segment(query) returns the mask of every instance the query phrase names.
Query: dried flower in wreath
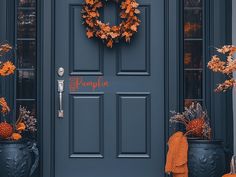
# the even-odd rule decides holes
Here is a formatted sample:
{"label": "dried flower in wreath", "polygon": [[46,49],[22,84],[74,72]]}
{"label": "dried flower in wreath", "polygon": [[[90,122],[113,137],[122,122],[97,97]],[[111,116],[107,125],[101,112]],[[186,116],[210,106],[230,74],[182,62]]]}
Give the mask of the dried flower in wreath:
{"label": "dried flower in wreath", "polygon": [[236,70],[236,60],[234,57],[234,55],[236,51],[236,46],[230,45],[226,45],[221,48],[217,49],[217,53],[218,52],[222,55],[220,56],[216,55],[212,56],[211,61],[208,62],[208,68],[214,72],[218,72],[226,75],[227,77],[227,78],[223,83],[219,84],[215,90],[216,92],[220,92],[222,91],[224,92],[233,87],[236,85],[236,81],[233,77],[233,72],[235,72]]}
{"label": "dried flower in wreath", "polygon": [[170,123],[180,123],[184,125],[186,129],[185,135],[187,135],[197,137],[201,137],[209,139],[211,138],[211,130],[208,119],[207,114],[204,110],[203,112],[202,106],[198,103],[192,102],[192,103],[189,107],[185,107],[185,111],[181,113],[179,113],[175,111],[171,111],[171,113],[172,115],[170,119]]}
{"label": "dried flower in wreath", "polygon": [[110,26],[109,23],[104,23],[99,19],[100,17],[99,9],[103,8],[106,1],[102,0],[85,0],[82,11],[81,10],[83,20],[83,24],[86,26],[87,32],[86,34],[88,38],[91,38],[96,37],[100,39],[105,42],[107,47],[112,48],[114,43],[120,42],[119,41],[124,38],[126,42],[130,42],[131,38],[138,30],[138,26],[139,26],[141,22],[137,16],[141,12],[138,8],[139,4],[134,0],[110,0],[108,1],[119,3],[121,3],[120,8],[121,8],[120,17],[122,19],[120,24],[116,26]]}

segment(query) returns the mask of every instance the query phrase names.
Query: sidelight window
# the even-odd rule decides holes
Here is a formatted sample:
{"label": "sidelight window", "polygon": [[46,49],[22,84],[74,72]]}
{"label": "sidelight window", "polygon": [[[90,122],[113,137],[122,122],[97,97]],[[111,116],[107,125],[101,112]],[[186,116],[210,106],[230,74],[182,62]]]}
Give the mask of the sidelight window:
{"label": "sidelight window", "polygon": [[15,95],[16,93],[16,110],[19,110],[20,105],[24,106],[31,110],[33,114],[36,114],[37,88],[37,84],[36,80],[37,76],[36,74],[37,60],[37,29],[36,20],[37,22],[36,1],[34,0],[16,0],[16,17],[17,21],[16,30],[16,38],[17,56],[15,61],[17,68],[17,72],[15,80],[17,89]]}
{"label": "sidelight window", "polygon": [[204,88],[203,90],[204,74],[205,65],[204,58],[204,0],[184,0],[183,7],[183,64],[183,72],[184,102],[184,106],[188,106],[193,101],[197,101],[204,104]]}
{"label": "sidelight window", "polygon": [[[15,41],[17,52],[15,62],[17,68],[15,78],[15,88],[17,88],[15,92],[15,104],[14,106],[16,111],[15,113],[18,118],[19,107],[22,106],[26,107],[29,110],[37,117],[37,70],[37,11],[37,7],[36,0],[15,0],[16,7],[15,12],[16,25],[15,30]],[[32,134],[32,138],[36,140],[38,139],[37,134]],[[39,170],[37,170],[33,176],[39,176]]]}

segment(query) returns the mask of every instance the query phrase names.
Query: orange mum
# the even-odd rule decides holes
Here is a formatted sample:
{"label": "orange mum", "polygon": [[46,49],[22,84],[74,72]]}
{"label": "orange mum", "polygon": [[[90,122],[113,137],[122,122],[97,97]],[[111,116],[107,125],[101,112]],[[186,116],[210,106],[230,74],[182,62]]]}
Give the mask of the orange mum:
{"label": "orange mum", "polygon": [[10,110],[10,109],[5,99],[6,98],[1,97],[3,98],[0,98],[0,106],[2,107],[1,112],[3,114],[7,114]]}
{"label": "orange mum", "polygon": [[16,68],[12,62],[8,61],[3,63],[2,64],[0,70],[0,76],[7,76],[14,73],[14,72]]}

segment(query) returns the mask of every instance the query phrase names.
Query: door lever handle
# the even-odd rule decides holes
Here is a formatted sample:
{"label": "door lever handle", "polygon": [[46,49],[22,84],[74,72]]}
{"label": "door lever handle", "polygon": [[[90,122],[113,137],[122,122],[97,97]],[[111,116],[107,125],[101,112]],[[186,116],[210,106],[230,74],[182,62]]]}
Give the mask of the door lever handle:
{"label": "door lever handle", "polygon": [[64,85],[64,80],[58,80],[58,87],[59,99],[59,103],[58,116],[59,118],[63,118],[64,116],[63,103],[63,99]]}

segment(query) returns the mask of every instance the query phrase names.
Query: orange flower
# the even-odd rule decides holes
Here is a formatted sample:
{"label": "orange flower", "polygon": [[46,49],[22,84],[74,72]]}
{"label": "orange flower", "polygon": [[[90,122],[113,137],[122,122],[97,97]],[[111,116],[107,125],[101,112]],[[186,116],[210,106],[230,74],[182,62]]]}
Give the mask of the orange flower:
{"label": "orange flower", "polygon": [[3,44],[1,45],[0,46],[0,56],[3,56],[5,53],[9,52],[12,48],[13,47],[8,44]]}
{"label": "orange flower", "polygon": [[12,62],[8,61],[3,63],[2,64],[0,70],[0,76],[7,76],[14,73],[14,72],[16,68]]}
{"label": "orange flower", "polygon": [[16,130],[22,132],[20,131],[24,131],[26,129],[26,125],[23,123],[18,123],[16,126]]}
{"label": "orange flower", "polygon": [[18,133],[13,133],[11,137],[12,140],[19,140],[23,137]]}
{"label": "orange flower", "polygon": [[0,98],[0,106],[2,107],[1,112],[3,114],[7,114],[10,110],[10,109],[5,99],[6,98],[1,97],[3,98]]}

